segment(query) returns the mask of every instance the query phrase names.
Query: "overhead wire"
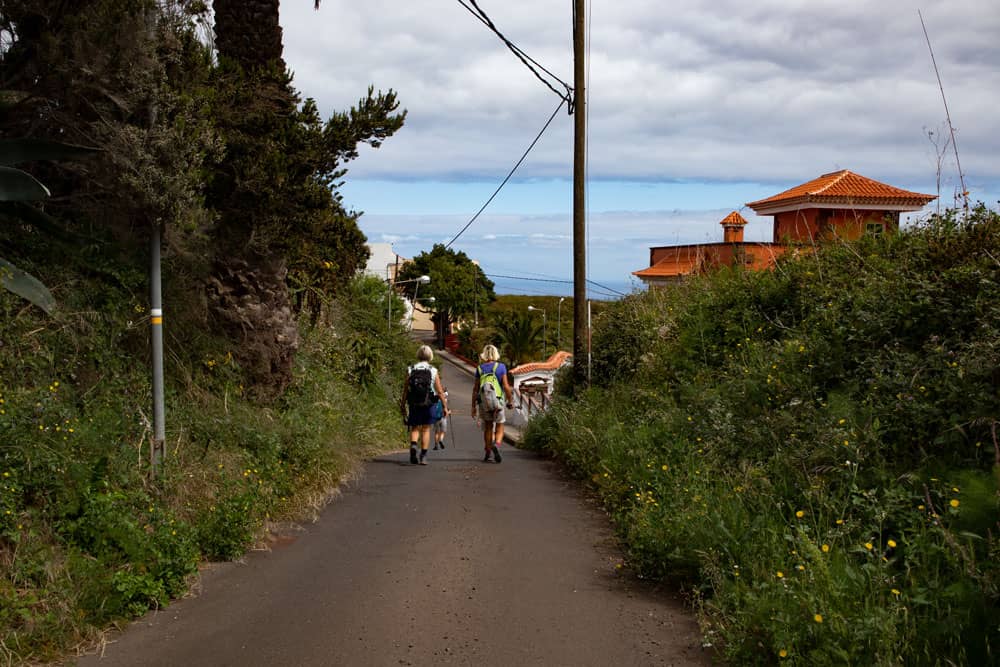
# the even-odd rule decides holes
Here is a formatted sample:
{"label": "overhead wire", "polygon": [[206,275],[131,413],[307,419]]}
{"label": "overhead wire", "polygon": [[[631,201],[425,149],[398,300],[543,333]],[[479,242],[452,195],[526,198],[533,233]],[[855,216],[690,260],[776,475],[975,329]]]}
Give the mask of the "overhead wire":
{"label": "overhead wire", "polygon": [[[485,12],[479,6],[475,0],[468,0],[472,7],[463,0],[457,0],[459,4],[490,29],[527,68],[545,85],[557,95],[572,106],[572,87],[528,55],[521,49],[504,36]],[[554,80],[564,87],[565,92],[560,92],[535,69],[532,65],[536,66]]]}
{"label": "overhead wire", "polygon": [[[572,284],[575,281],[564,279],[535,278],[520,276],[484,273],[487,277],[505,279],[510,279],[533,282],[540,282],[564,284]],[[592,280],[587,279],[587,283],[618,296],[628,296],[624,293]]]}
{"label": "overhead wire", "polygon": [[523,162],[548,128],[566,101],[565,99],[561,99],[558,105],[537,135],[514,166],[489,198],[477,212],[469,221],[444,247],[449,248],[475,221],[492,201],[511,178],[517,169]]}

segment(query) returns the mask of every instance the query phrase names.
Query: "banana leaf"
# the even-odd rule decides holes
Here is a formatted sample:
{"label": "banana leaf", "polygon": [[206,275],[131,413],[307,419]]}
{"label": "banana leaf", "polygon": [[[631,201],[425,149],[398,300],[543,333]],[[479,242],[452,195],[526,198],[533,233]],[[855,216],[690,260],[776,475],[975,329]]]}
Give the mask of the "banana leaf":
{"label": "banana leaf", "polygon": [[50,194],[49,190],[40,182],[26,172],[12,167],[0,166],[0,201],[20,201],[35,200],[47,198]]}
{"label": "banana leaf", "polygon": [[26,162],[49,160],[62,160],[85,156],[99,151],[101,149],[40,139],[19,138],[0,140],[0,165],[8,166]]}
{"label": "banana leaf", "polygon": [[56,301],[48,289],[37,279],[4,259],[0,258],[0,285],[32,303],[51,315],[56,306]]}

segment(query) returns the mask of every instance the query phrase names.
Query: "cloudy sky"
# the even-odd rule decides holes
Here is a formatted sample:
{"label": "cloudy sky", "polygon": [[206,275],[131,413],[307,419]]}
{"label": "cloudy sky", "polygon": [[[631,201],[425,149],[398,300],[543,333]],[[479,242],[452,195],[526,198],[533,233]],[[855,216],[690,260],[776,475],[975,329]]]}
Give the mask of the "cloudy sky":
{"label": "cloudy sky", "polygon": [[[946,138],[945,112],[917,11],[921,9],[944,85],[966,181],[973,198],[996,205],[1000,192],[1000,4],[997,0],[711,0],[589,0],[588,273],[593,280],[622,291],[631,289],[630,272],[647,266],[649,246],[722,240],[719,222],[731,209],[843,167],[895,186],[935,194],[938,159],[927,132]],[[396,252],[409,258],[455,236],[496,189],[559,104],[558,97],[543,85],[457,0],[324,0],[318,13],[310,0],[284,0],[281,6],[286,59],[302,95],[315,98],[325,115],[354,105],[370,84],[397,92],[408,113],[405,127],[378,150],[365,150],[351,166],[343,193],[348,206],[364,212],[360,226],[372,242],[393,242]],[[488,275],[536,278],[533,282],[495,277],[500,292],[568,293],[572,285],[539,281],[571,279],[572,117],[561,110],[510,182],[454,246],[480,261]],[[533,59],[568,83],[572,83],[571,0],[476,0],[501,31]],[[942,202],[951,203],[959,180],[951,151],[942,158]],[[745,209],[748,240],[769,240],[770,220]]]}

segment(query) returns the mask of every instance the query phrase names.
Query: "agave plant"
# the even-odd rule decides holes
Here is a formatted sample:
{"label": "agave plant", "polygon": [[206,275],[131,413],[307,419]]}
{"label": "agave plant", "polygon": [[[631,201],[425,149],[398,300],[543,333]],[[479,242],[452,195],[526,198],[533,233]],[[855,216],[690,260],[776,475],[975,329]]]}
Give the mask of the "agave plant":
{"label": "agave plant", "polygon": [[[51,196],[48,188],[27,172],[12,166],[27,162],[68,159],[91,153],[99,149],[35,139],[9,139],[0,141],[0,213],[9,217],[17,218],[37,226],[56,226],[55,221],[39,209],[24,202],[40,200]],[[0,257],[0,285],[51,314],[56,304],[51,292],[36,278]]]}

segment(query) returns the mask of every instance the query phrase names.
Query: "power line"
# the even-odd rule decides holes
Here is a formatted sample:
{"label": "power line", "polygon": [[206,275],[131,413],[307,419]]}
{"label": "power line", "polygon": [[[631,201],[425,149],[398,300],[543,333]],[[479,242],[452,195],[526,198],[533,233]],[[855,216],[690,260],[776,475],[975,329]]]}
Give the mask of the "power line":
{"label": "power line", "polygon": [[[502,34],[484,11],[480,8],[475,0],[468,0],[473,7],[469,6],[464,0],[457,0],[460,4],[491,30],[526,67],[545,85],[557,95],[572,106],[572,94],[573,88],[525,53]],[[548,81],[539,74],[532,64],[536,66],[565,88],[565,93],[560,92]]]}
{"label": "power line", "polygon": [[[493,274],[485,273],[486,276],[492,278],[510,279],[534,282],[540,282],[564,284],[573,284],[573,280],[557,279],[533,278],[507,275]],[[627,296],[626,294],[615,289],[589,279],[587,279],[587,283],[618,296]]]}
{"label": "power line", "polygon": [[523,162],[552,122],[565,102],[562,98],[560,102],[538,134],[528,147],[524,153],[494,192],[474,216],[470,220],[444,247],[449,248],[475,221],[491,202],[514,174],[517,169]]}

